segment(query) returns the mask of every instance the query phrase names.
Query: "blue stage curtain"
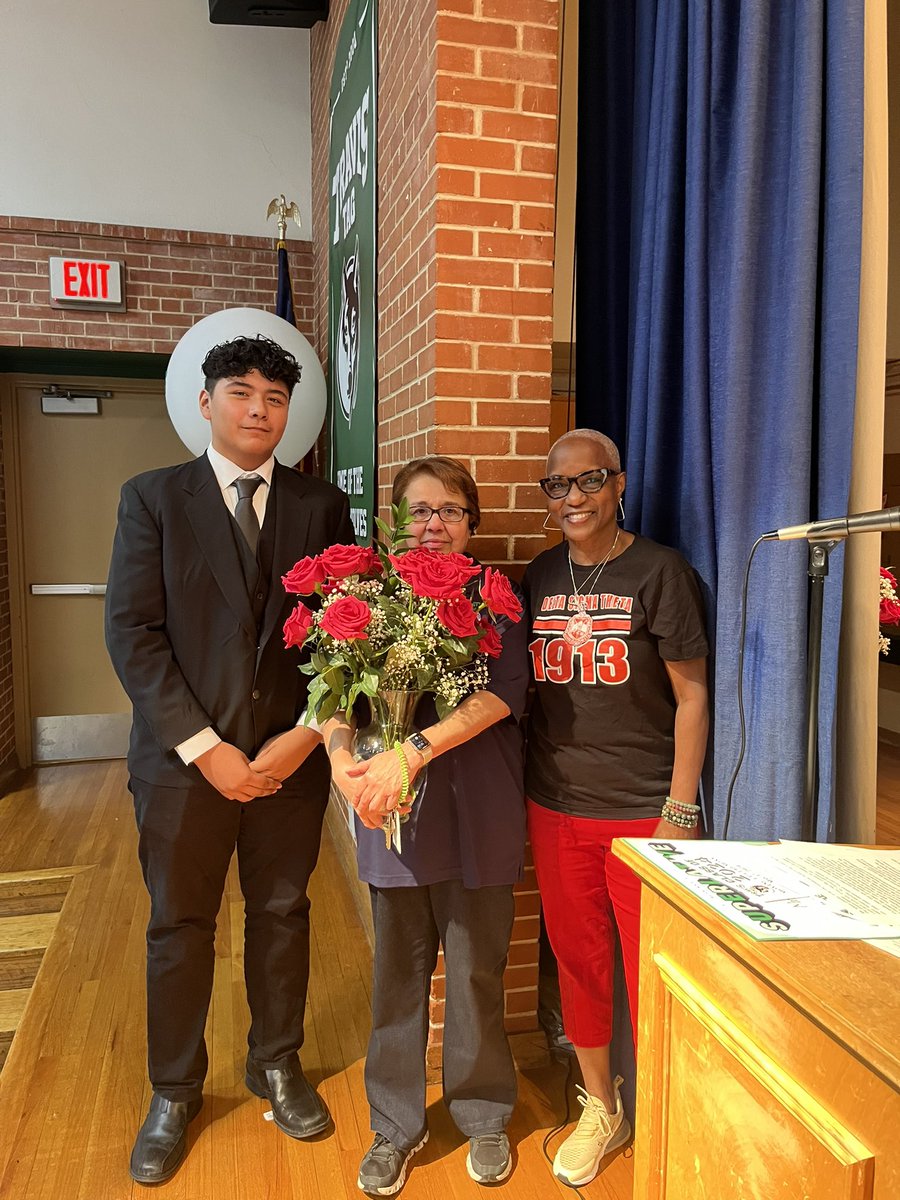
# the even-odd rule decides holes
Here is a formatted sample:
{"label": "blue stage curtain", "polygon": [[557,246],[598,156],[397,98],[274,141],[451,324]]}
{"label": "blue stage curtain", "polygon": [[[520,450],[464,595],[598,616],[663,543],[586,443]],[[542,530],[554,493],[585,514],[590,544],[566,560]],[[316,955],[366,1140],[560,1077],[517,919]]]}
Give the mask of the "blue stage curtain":
{"label": "blue stage curtain", "polygon": [[[863,0],[624,0],[611,6],[587,0],[580,9],[580,122],[588,126],[579,162],[578,198],[577,421],[623,438],[627,469],[626,526],[681,550],[702,575],[713,647],[714,719],[705,791],[715,833],[722,835],[725,795],[739,746],[736,695],[740,589],[748,553],[755,538],[767,529],[847,512],[855,395],[862,192]],[[805,754],[805,690],[808,581],[806,543],[768,543],[758,550],[751,578],[745,681],[749,749],[736,790],[729,837],[799,837]],[[820,712],[820,839],[833,832],[834,717],[844,549],[836,549],[826,585]],[[588,108],[591,76],[595,79],[595,102]],[[607,146],[607,162],[590,146]],[[614,79],[599,80],[605,65]]]}

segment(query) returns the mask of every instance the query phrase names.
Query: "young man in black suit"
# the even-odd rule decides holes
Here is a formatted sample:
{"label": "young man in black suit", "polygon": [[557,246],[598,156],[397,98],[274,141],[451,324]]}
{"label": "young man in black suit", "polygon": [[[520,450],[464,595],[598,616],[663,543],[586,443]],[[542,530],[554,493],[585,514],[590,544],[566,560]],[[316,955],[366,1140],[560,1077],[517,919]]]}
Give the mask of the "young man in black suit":
{"label": "young man in black suit", "polygon": [[113,664],[134,708],[128,768],[138,824],[140,861],[152,904],[147,936],[148,1062],[153,1098],[131,1155],[131,1176],[140,1183],[158,1183],[173,1175],[185,1153],[187,1123],[200,1111],[207,1061],[204,1030],[213,979],[215,925],[229,863],[236,847],[245,908],[245,977],[251,1020],[245,1082],[252,1093],[270,1100],[278,1127],[294,1138],[312,1137],[329,1126],[329,1111],[303,1074],[299,1059],[309,970],[309,878],[316,862],[329,782],[328,765],[315,733],[298,723],[304,708],[307,683],[283,645],[282,626],[293,605],[280,580],[299,558],[354,539],[346,495],[330,484],[279,465],[272,456],[286,426],[290,397],[300,371],[295,359],[273,341],[259,337],[238,339],[214,348],[204,361],[200,409],[211,425],[211,448],[193,462],[140,474],[123,486],[107,592],[106,637]]}

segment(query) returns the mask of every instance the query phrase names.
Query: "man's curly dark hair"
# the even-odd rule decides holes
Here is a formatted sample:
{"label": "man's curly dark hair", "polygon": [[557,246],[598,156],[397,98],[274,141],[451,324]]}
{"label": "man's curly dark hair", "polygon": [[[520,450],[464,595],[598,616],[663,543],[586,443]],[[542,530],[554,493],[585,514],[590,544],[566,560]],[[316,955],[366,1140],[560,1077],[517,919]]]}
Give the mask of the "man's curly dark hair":
{"label": "man's curly dark hair", "polygon": [[218,380],[240,377],[255,369],[268,380],[282,382],[286,385],[290,394],[300,378],[301,368],[294,356],[274,341],[262,335],[254,337],[240,337],[213,347],[207,355],[202,365],[206,390],[211,393]]}

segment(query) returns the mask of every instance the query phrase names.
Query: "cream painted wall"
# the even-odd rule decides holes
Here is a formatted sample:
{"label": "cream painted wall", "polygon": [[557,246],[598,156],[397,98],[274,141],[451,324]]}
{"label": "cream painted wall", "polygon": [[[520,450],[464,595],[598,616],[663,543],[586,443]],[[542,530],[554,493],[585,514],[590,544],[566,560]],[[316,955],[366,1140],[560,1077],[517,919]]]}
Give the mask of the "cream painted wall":
{"label": "cream painted wall", "polygon": [[[889,165],[891,186],[889,193],[889,256],[887,340],[886,355],[888,359],[900,358],[900,4],[891,2],[887,6],[888,45],[889,137]],[[900,413],[886,413],[885,453],[900,453]]]}
{"label": "cream painted wall", "polygon": [[575,227],[576,160],[577,144],[577,64],[578,42],[578,0],[565,0],[563,62],[560,97],[559,155],[554,288],[553,341],[568,343],[573,334],[572,315],[574,306],[573,285],[573,258]]}
{"label": "cream painted wall", "polygon": [[0,176],[0,214],[259,235],[275,230],[264,218],[269,199],[283,191],[301,207],[304,236],[311,237],[309,31],[211,25],[205,0],[1,0],[0,9],[4,64],[0,80],[0,141],[4,161]]}

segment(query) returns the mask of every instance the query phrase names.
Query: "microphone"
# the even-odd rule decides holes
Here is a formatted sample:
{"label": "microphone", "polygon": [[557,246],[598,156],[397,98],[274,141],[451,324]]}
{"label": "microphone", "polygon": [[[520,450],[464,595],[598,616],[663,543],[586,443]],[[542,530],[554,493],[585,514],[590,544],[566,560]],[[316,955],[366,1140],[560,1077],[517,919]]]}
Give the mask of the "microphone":
{"label": "microphone", "polygon": [[763,534],[761,540],[789,540],[804,539],[812,541],[837,540],[858,532],[883,532],[900,531],[900,506],[879,510],[777,529]]}

